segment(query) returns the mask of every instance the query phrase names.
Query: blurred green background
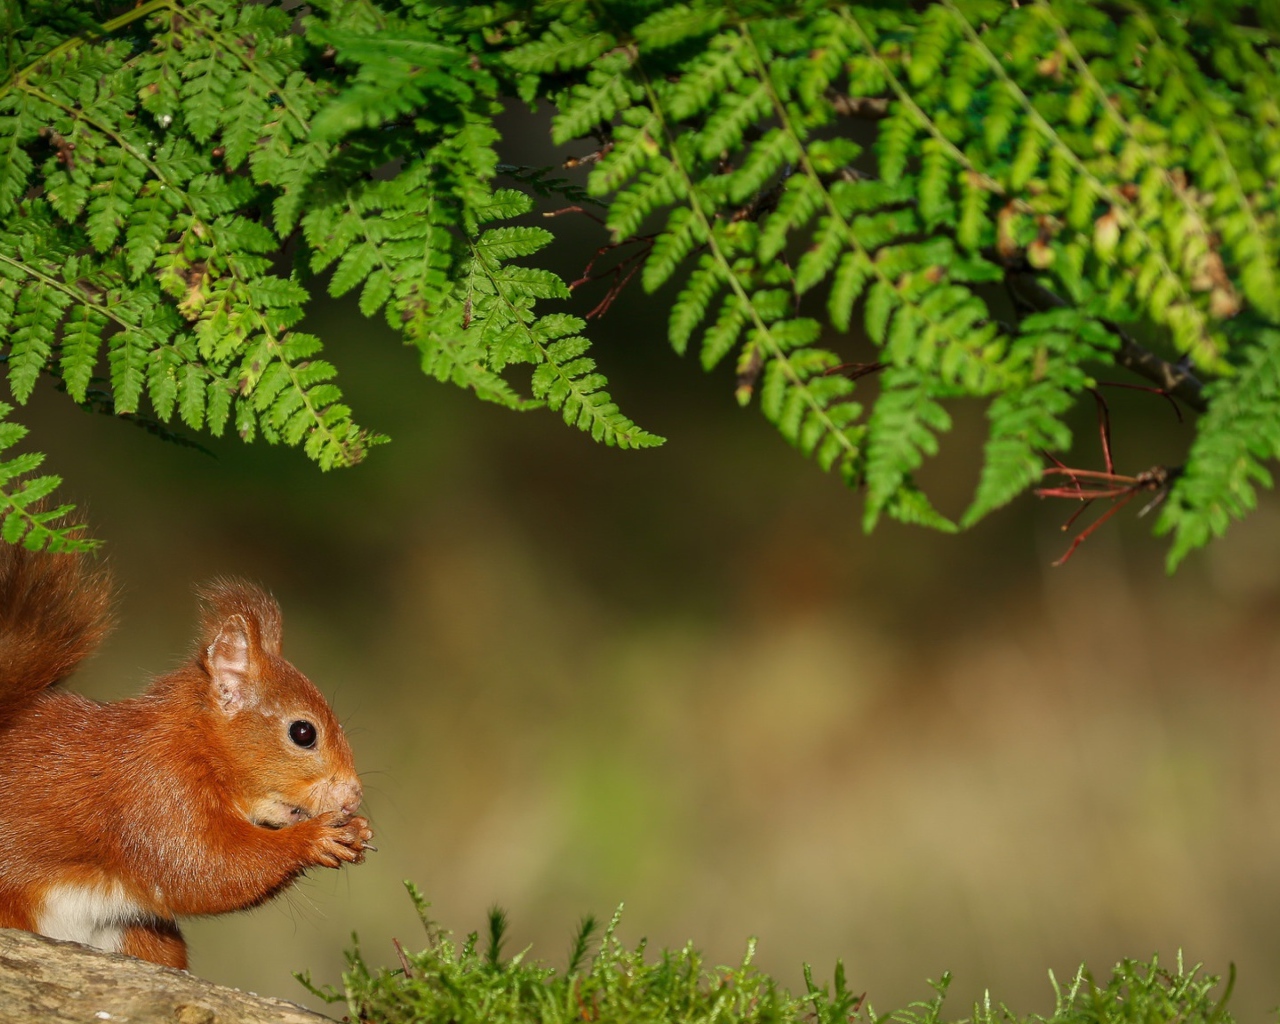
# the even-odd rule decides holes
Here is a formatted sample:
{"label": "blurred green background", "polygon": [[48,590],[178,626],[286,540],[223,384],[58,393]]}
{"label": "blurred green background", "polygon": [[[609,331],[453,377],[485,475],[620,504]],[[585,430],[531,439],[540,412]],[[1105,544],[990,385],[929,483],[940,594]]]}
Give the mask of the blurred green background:
{"label": "blurred green background", "polygon": [[[183,659],[193,636],[193,583],[217,574],[246,574],[272,589],[285,608],[286,652],[333,701],[355,748],[380,849],[360,868],[316,872],[269,908],[186,926],[198,975],[307,1003],[293,969],[336,983],[353,929],[373,962],[394,963],[393,936],[411,948],[423,938],[401,879],[418,882],[445,928],[483,929],[486,908],[501,903],[513,921],[508,949],[562,964],[576,921],[626,903],[622,939],[702,946],[712,962],[738,961],[748,935],[760,936],[758,963],[795,989],[806,960],[826,979],[837,957],[880,1013],[930,994],[924,980],[952,969],[956,1016],[986,987],[1022,1013],[1052,1007],[1046,968],[1065,979],[1084,958],[1101,974],[1120,956],[1176,955],[1241,970],[1234,1005],[1240,1020],[1259,1019],[1280,1001],[1280,650],[1280,507],[1274,499],[1170,580],[1136,503],[1091,538],[1065,568],[1050,569],[1070,538],[1058,529],[1071,508],[1029,496],[959,538],[888,524],[864,537],[859,498],[789,449],[757,412],[735,407],[731,369],[709,376],[665,347],[663,305],[632,290],[591,331],[615,398],[639,424],[671,439],[660,450],[628,454],[597,446],[550,413],[512,414],[421,376],[413,351],[344,302],[319,303],[307,326],[324,336],[358,420],[395,438],[357,468],[323,475],[295,451],[214,441],[215,458],[158,442],[132,426],[80,411],[49,390],[17,414],[88,514],[121,583],[121,628],[74,685],[97,697],[123,697]],[[1118,468],[1131,472],[1178,459],[1191,434],[1158,398],[1116,391],[1112,403]],[[947,513],[961,510],[976,481],[982,412],[958,407],[956,428],[924,481]],[[571,276],[602,237],[584,220],[557,249]],[[1083,411],[1078,463],[1101,468],[1092,410]]]}

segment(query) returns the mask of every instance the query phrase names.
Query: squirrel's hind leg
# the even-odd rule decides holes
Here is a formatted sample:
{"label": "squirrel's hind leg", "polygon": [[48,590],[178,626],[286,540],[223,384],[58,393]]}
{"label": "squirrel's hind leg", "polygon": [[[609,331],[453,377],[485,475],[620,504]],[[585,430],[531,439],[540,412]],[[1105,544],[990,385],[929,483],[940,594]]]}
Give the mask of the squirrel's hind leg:
{"label": "squirrel's hind leg", "polygon": [[185,970],[188,965],[186,944],[175,921],[155,919],[148,922],[129,925],[124,931],[120,952],[168,967]]}
{"label": "squirrel's hind leg", "polygon": [[12,928],[35,932],[38,928],[31,909],[33,901],[27,892],[6,886],[0,885],[0,928]]}

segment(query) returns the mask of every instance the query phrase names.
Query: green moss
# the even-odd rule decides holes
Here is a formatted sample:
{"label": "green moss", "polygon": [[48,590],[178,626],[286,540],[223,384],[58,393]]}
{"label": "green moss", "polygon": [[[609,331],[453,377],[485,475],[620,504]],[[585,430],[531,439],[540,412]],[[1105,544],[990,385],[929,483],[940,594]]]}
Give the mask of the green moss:
{"label": "green moss", "polygon": [[529,950],[504,958],[505,914],[491,910],[485,938],[473,931],[460,945],[428,917],[429,905],[412,884],[408,888],[427,931],[427,948],[412,955],[395,943],[399,963],[392,967],[370,967],[357,945],[348,953],[343,992],[315,987],[306,974],[298,978],[312,993],[332,1003],[347,1002],[351,1020],[371,1024],[473,1024],[531,1024],[679,1022],[683,1024],[868,1024],[888,1020],[914,1024],[1021,1022],[1044,1024],[1227,1024],[1233,1019],[1225,1009],[1234,981],[1234,967],[1222,992],[1216,993],[1219,977],[1201,974],[1200,965],[1185,969],[1180,955],[1173,969],[1158,962],[1121,961],[1108,980],[1099,983],[1083,965],[1067,986],[1050,977],[1056,995],[1052,1016],[1022,1015],[990,999],[956,1013],[943,1005],[951,976],[930,983],[934,997],[883,1015],[849,986],[839,962],[830,985],[815,983],[811,969],[805,966],[806,991],[795,996],[752,965],[755,942],[749,939],[743,960],[735,966],[708,966],[696,947],[651,952],[644,941],[628,949],[616,937],[621,907],[599,935],[596,920],[585,917],[574,935],[564,971],[528,957]]}

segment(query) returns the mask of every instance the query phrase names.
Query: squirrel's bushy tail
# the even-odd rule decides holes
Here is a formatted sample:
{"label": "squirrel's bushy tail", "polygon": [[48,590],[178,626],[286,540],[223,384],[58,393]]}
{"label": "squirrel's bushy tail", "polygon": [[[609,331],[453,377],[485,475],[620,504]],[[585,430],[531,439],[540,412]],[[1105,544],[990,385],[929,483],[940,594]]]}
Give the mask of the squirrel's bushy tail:
{"label": "squirrel's bushy tail", "polygon": [[19,546],[0,541],[0,711],[14,707],[70,675],[77,665],[98,646],[111,627],[112,584],[106,569],[94,566],[86,556],[70,553],[33,552]]}

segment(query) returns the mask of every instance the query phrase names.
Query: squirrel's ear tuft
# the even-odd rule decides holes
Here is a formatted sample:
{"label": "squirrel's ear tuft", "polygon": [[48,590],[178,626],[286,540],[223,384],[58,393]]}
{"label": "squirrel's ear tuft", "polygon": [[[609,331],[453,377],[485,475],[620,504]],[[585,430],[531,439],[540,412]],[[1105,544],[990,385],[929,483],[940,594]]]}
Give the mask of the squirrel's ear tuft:
{"label": "squirrel's ear tuft", "polygon": [[200,587],[197,592],[202,605],[203,619],[198,655],[214,683],[221,707],[227,714],[234,714],[253,700],[249,670],[262,654],[279,655],[281,651],[282,627],[280,610],[274,599],[254,585],[236,580],[219,579]]}

